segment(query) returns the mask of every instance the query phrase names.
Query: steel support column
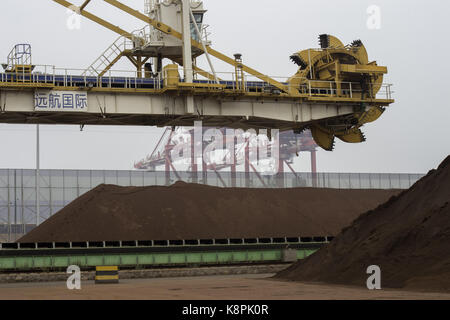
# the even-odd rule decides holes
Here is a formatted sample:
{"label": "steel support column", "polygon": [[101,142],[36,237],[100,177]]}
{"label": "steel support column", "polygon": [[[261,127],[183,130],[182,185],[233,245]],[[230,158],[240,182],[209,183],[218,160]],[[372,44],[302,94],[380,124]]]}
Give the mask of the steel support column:
{"label": "steel support column", "polygon": [[198,166],[196,162],[195,143],[195,137],[194,130],[192,130],[191,133],[190,137],[191,139],[191,171],[192,183],[198,183]]}
{"label": "steel support column", "polygon": [[[190,0],[182,0],[182,19],[183,33],[182,37],[183,39],[183,57],[184,77],[186,83],[193,83],[193,60],[192,53],[191,30],[191,19],[190,15],[191,13]],[[194,114],[194,98],[191,94],[186,97],[186,113],[190,114]]]}
{"label": "steel support column", "polygon": [[285,183],[284,166],[285,160],[283,159],[282,158],[281,154],[279,155],[278,164],[277,183],[277,184],[279,188],[283,188],[285,187]]}
{"label": "steel support column", "polygon": [[203,142],[203,132],[202,135],[202,153],[201,157],[202,165],[202,170],[203,184],[207,185],[208,183],[208,165],[205,160],[204,154],[205,150],[205,145]]}
{"label": "steel support column", "polygon": [[37,124],[36,129],[36,226],[39,226],[40,222],[40,131],[39,124]]}
{"label": "steel support column", "polygon": [[170,177],[171,166],[170,165],[170,154],[171,148],[169,144],[166,144],[165,149],[165,185],[168,186],[171,184]]}
{"label": "steel support column", "polygon": [[231,166],[231,184],[233,188],[236,188],[237,184],[237,177],[236,170],[237,166],[236,161],[237,163],[236,153],[237,137],[235,136],[234,138],[232,150],[230,150],[231,156],[232,165]]}
{"label": "steel support column", "polygon": [[316,150],[312,150],[314,151],[311,151],[311,163],[312,181],[312,185],[313,187],[317,187],[318,183],[317,178],[317,154],[316,156],[317,151]]}
{"label": "steel support column", "polygon": [[245,187],[250,187],[250,159],[249,142],[249,138],[246,139],[245,152],[245,169],[244,167],[245,173]]}

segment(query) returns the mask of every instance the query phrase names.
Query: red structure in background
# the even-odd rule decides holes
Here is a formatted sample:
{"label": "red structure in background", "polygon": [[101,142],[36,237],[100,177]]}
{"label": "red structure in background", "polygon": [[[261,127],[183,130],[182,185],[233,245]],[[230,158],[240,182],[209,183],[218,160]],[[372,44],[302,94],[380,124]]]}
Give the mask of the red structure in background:
{"label": "red structure in background", "polygon": [[[234,142],[226,141],[225,129],[218,129],[222,131],[224,138],[223,144],[226,148],[233,144],[233,150],[225,149],[233,159],[232,164],[214,163],[207,164],[203,156],[203,152],[201,155],[202,170],[199,170],[199,164],[197,164],[194,157],[195,149],[194,128],[185,132],[190,136],[189,142],[185,141],[180,143],[190,143],[191,152],[190,163],[190,171],[192,174],[192,182],[197,184],[200,173],[202,177],[203,183],[207,185],[208,172],[214,172],[225,187],[228,187],[221,176],[220,172],[229,168],[232,178],[232,187],[236,187],[236,178],[237,166],[244,165],[245,179],[246,186],[249,187],[250,177],[252,171],[264,185],[266,185],[260,174],[250,160],[250,155],[256,152],[256,159],[261,160],[259,153],[259,149],[250,145],[249,138],[233,136]],[[316,156],[317,146],[309,130],[296,135],[293,131],[286,131],[279,134],[279,157],[278,180],[281,186],[283,188],[285,168],[287,167],[292,173],[297,174],[292,165],[296,157],[302,152],[310,152],[311,162],[311,171],[313,175],[313,186],[315,186],[315,176],[317,172]],[[170,176],[172,171],[180,181],[181,179],[172,160],[172,151],[177,144],[173,139],[176,133],[175,128],[166,128],[152,153],[147,158],[140,161],[134,165],[135,170],[143,170],[156,171],[157,167],[165,166],[166,184],[170,185]],[[238,141],[244,141],[244,144],[238,145]],[[207,144],[203,142],[203,151]],[[243,152],[243,157],[239,158],[237,157]],[[209,128],[203,128],[204,133]]]}

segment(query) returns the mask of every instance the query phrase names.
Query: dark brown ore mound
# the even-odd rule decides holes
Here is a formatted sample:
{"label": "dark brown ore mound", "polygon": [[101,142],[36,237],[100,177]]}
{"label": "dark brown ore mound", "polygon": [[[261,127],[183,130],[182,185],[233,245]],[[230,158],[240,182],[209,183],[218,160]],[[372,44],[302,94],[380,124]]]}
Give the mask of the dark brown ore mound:
{"label": "dark brown ore mound", "polygon": [[328,245],[305,260],[298,263],[277,275],[278,278],[299,281],[325,282],[340,284],[365,286],[369,275],[365,274],[368,266],[377,264],[381,269],[381,287],[416,289],[431,291],[450,291],[450,155],[437,169],[432,171],[408,190],[372,211],[363,214]]}
{"label": "dark brown ore mound", "polygon": [[170,187],[121,187],[110,185],[101,185],[77,199],[38,227],[23,237],[18,242],[110,241],[145,240],[180,240],[203,239],[310,236],[334,236],[351,223],[360,213],[374,208],[400,192],[393,190],[344,190],[301,188],[293,189],[227,189],[179,182]]}

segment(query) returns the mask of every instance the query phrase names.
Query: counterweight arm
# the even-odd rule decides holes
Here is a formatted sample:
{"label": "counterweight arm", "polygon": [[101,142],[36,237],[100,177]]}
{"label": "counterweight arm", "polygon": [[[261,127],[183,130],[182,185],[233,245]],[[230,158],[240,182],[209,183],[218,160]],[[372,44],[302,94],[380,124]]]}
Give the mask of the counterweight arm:
{"label": "counterweight arm", "polygon": [[[171,27],[163,23],[150,18],[136,10],[116,0],[104,0],[104,1],[129,14],[151,25],[158,30],[176,38],[182,40],[182,34]],[[289,90],[289,87],[245,65],[239,64],[243,71],[256,77],[263,81],[272,85],[280,90],[293,96],[299,96],[299,92],[296,90]],[[133,35],[117,26],[114,25],[85,10],[79,10],[81,15],[99,24],[106,28],[115,32],[133,41]],[[207,46],[207,50],[209,54],[226,63],[236,67],[238,63],[233,59]],[[73,10],[75,6],[70,2],[63,0],[52,0],[55,2],[63,6]],[[202,44],[192,38],[192,46],[204,52]],[[204,75],[206,72],[196,67],[194,69],[200,74]],[[211,79],[211,77],[208,73],[208,78]]]}
{"label": "counterweight arm", "polygon": [[79,11],[79,12],[73,8],[78,8],[78,7],[67,1],[63,0],[52,0],[55,2],[69,9],[75,11],[73,12],[78,13],[87,18],[92,21],[93,21],[114,32],[129,39],[129,40],[133,40],[133,35],[117,26],[116,26],[97,16],[85,10],[81,10],[81,7]]}
{"label": "counterweight arm", "polygon": [[[78,7],[77,6],[67,1],[63,0],[52,0],[55,2],[75,12],[80,14],[85,17],[118,34],[125,37],[130,40],[134,40],[139,39],[130,33],[124,30],[119,27],[114,25],[99,17],[85,10],[84,10],[87,5],[90,1],[85,1],[78,11],[73,9]],[[195,72],[211,80],[215,80],[215,76],[196,66],[193,67]],[[175,61],[181,65],[182,65],[182,61]],[[104,70],[105,73],[108,70]],[[143,38],[141,41],[144,42]]]}

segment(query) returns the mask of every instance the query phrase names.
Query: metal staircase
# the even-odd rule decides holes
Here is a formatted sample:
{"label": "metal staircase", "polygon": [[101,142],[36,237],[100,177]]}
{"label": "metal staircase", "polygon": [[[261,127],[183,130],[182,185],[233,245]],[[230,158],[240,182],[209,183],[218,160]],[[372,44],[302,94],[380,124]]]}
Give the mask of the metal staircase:
{"label": "metal staircase", "polygon": [[121,36],[112,44],[83,72],[82,76],[92,76],[101,77],[116,63],[127,53],[129,53],[136,49],[144,47],[150,40],[150,26],[148,25],[140,29],[136,30],[131,33],[131,39],[124,36]]}
{"label": "metal staircase", "polygon": [[114,64],[118,62],[125,52],[134,48],[133,42],[124,36],[121,36],[111,45],[83,72],[82,76],[93,76],[100,77],[104,75]]}

